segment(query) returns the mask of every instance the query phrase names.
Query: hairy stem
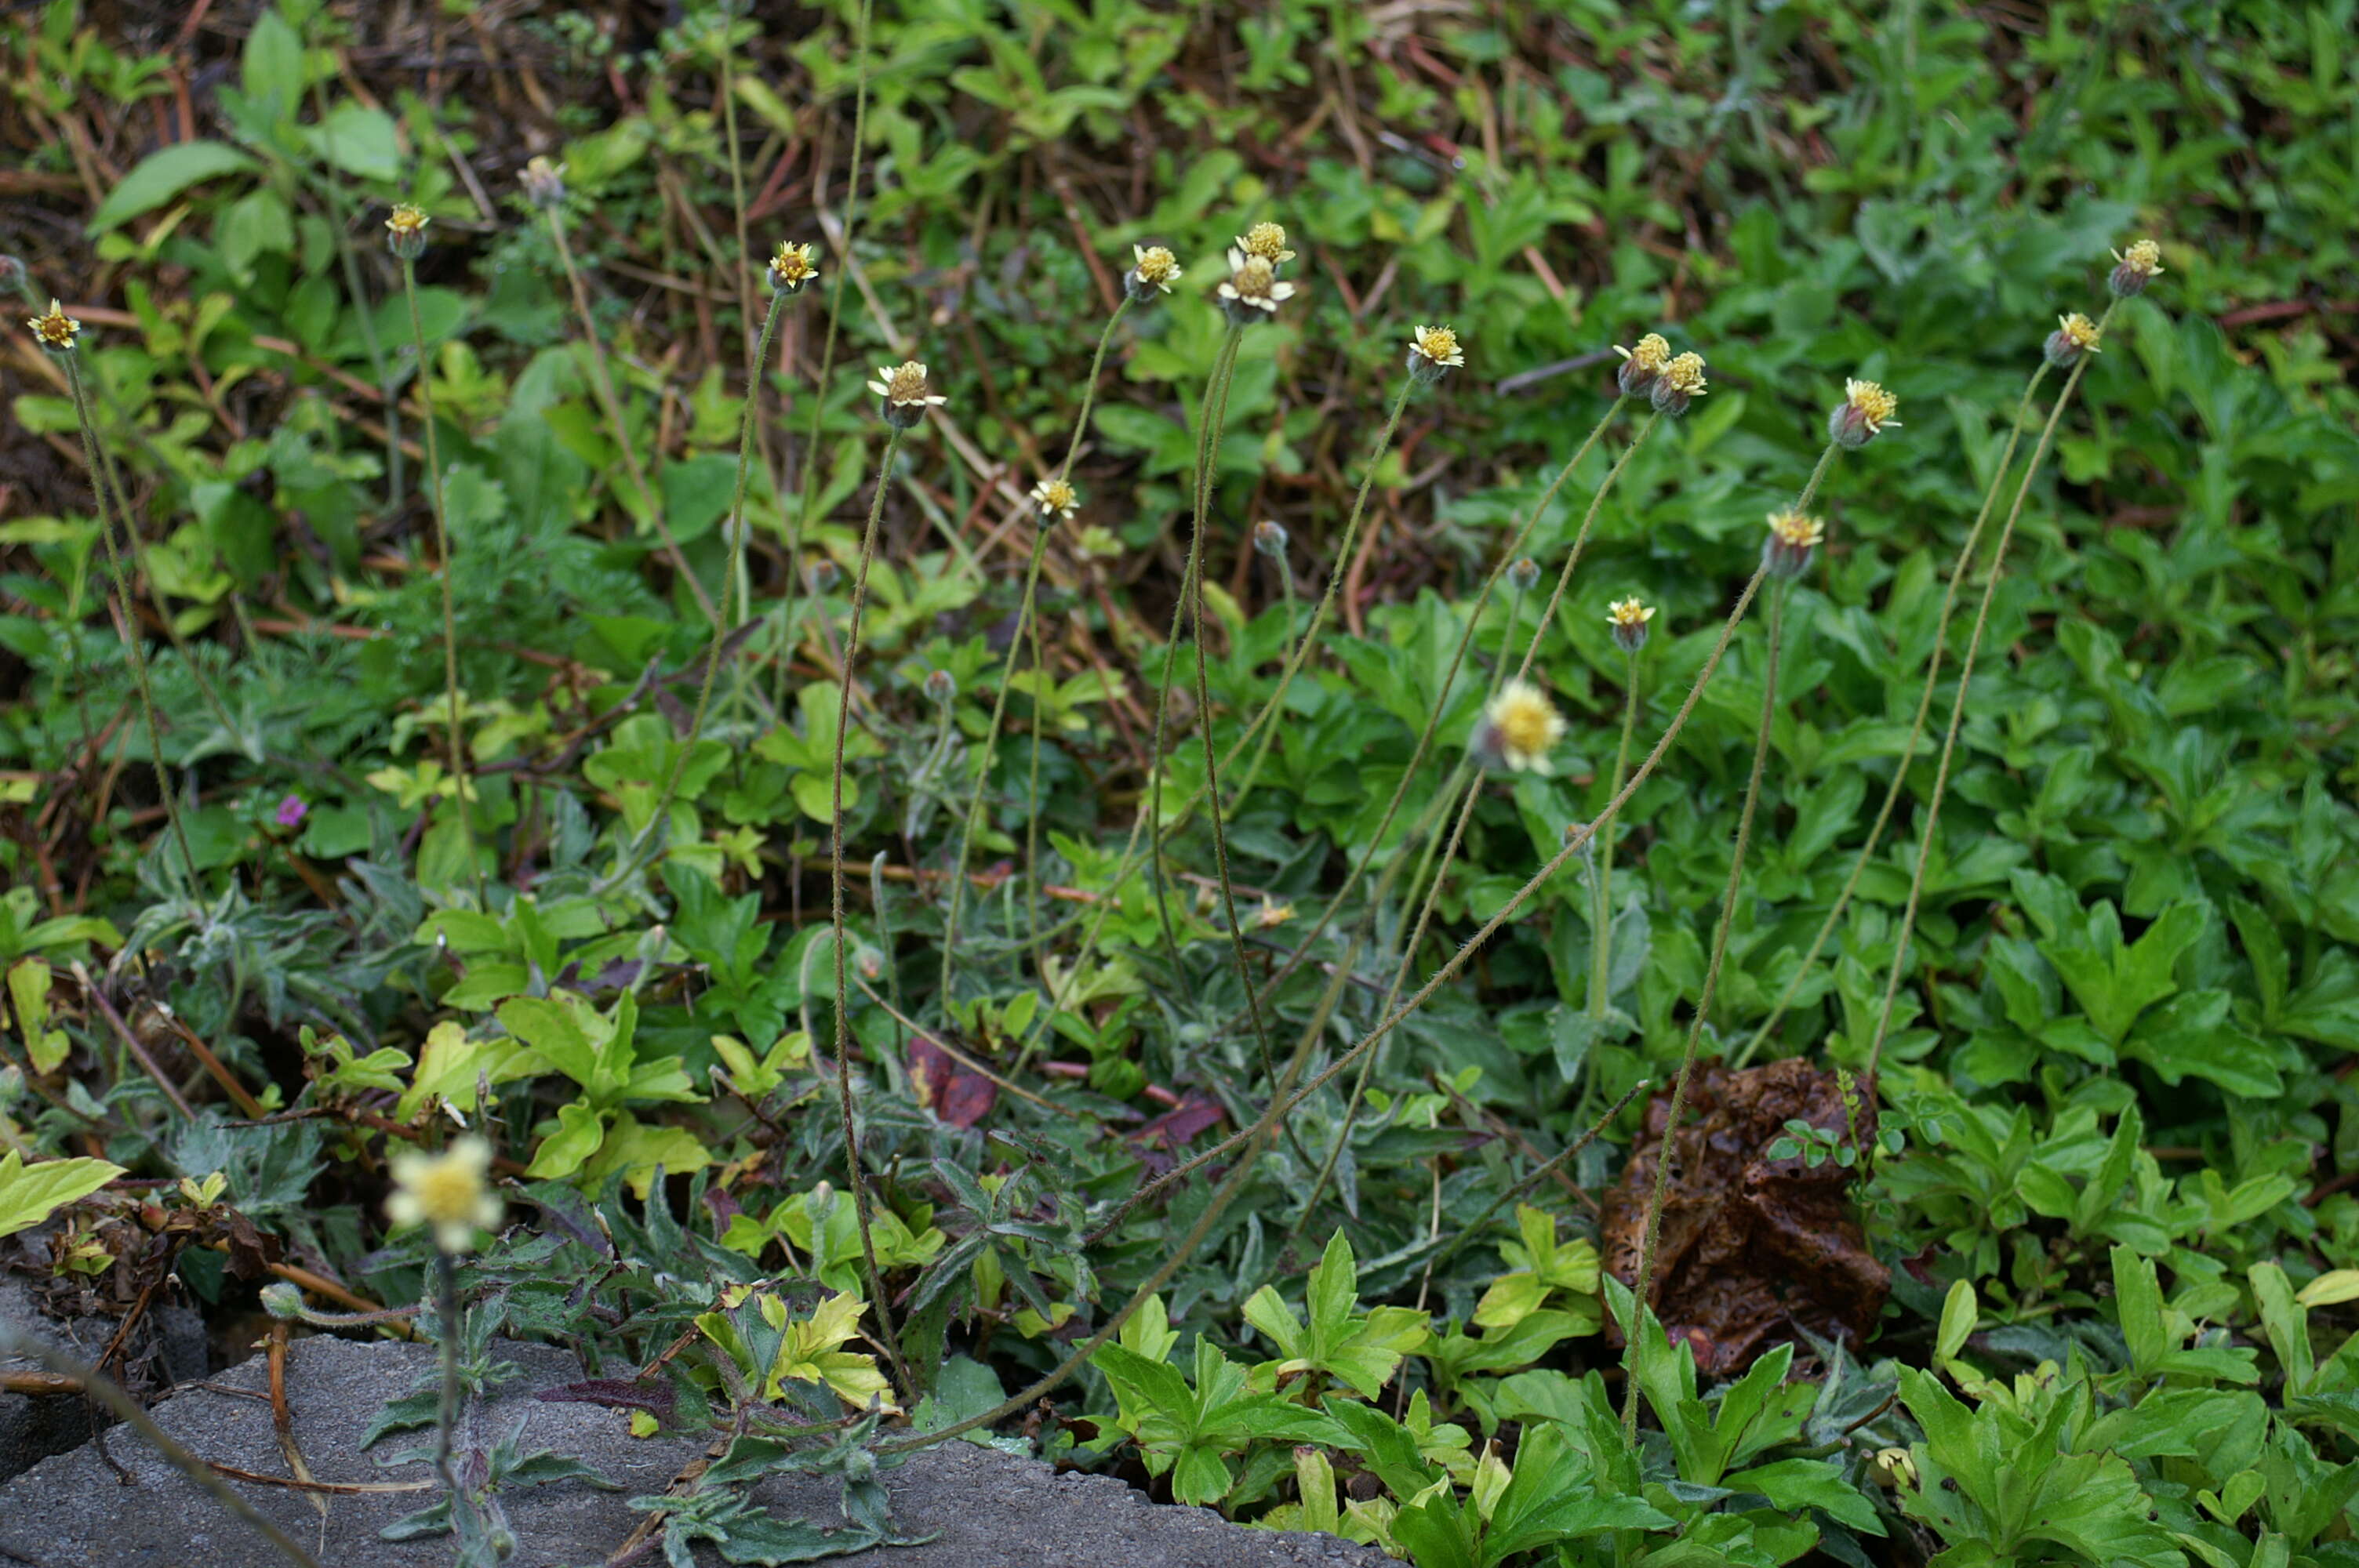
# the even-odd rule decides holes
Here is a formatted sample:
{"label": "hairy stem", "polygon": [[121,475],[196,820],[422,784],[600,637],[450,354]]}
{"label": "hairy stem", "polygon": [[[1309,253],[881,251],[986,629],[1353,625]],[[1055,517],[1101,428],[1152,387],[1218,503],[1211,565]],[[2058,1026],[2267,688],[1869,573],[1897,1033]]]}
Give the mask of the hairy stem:
{"label": "hairy stem", "polygon": [[[1612,862],[1616,824],[1608,823],[1601,835],[1594,858],[1596,914],[1593,930],[1591,979],[1588,1012],[1592,1018],[1602,1019],[1607,1010],[1610,970],[1612,906],[1610,894]],[[1638,706],[1637,654],[1633,650],[1625,655],[1625,697],[1623,720],[1609,797],[1619,792],[1625,773]]]}
{"label": "hairy stem", "polygon": [[[973,837],[983,811],[983,796],[992,771],[1017,655],[1030,627],[1035,642],[1035,681],[1045,682],[1047,676],[1038,658],[1037,590],[1055,515],[1042,511],[1027,564],[1018,616],[984,739],[977,752],[978,764],[961,824],[958,851],[950,867],[950,897],[944,918],[940,995],[948,1002],[957,934]],[[1115,330],[1131,303],[1126,293],[1113,310],[1098,340],[1083,396],[1063,460],[1055,477],[1060,481],[1069,481],[1087,426],[1103,366]],[[1035,687],[1032,765],[1036,781],[1040,744],[1038,719],[1047,694]],[[1037,879],[1037,862],[1027,860],[1027,878]],[[1038,821],[1037,782],[1029,818]]]}
{"label": "hairy stem", "polygon": [[834,1031],[842,1135],[849,1183],[861,1238],[865,1281],[884,1346],[900,1389],[912,1400],[917,1395],[901,1356],[875,1252],[870,1205],[858,1140],[853,1077],[844,885],[843,809],[844,758],[866,589],[886,497],[904,431],[893,427],[879,464],[851,600],[832,768],[831,910],[835,986]]}
{"label": "hairy stem", "polygon": [[2011,465],[2037,392],[2049,367],[2044,359],[2030,378],[2012,422],[2000,461],[1985,489],[1978,513],[1951,568],[1938,616],[1924,680],[1911,724],[1871,829],[1855,856],[1843,886],[1802,959],[1766,1018],[1731,1064],[1739,1068],[1747,1063],[1782,1020],[1842,918],[1896,808],[1933,703],[1945,652],[1947,633],[1964,578],[1970,568],[1983,532]]}
{"label": "hairy stem", "polygon": [[[1994,557],[1960,663],[1958,686],[1939,757],[1932,791],[1928,800],[1916,858],[1865,1075],[1866,1093],[1874,1098],[1881,1055],[1889,1034],[1914,924],[1920,902],[1930,852],[1976,662],[1996,587],[2003,577],[2007,548],[2027,497],[2061,417],[2091,359],[2084,353],[2073,363],[2041,430],[1994,548]],[[2101,334],[2114,310],[2110,304],[2097,324]]]}

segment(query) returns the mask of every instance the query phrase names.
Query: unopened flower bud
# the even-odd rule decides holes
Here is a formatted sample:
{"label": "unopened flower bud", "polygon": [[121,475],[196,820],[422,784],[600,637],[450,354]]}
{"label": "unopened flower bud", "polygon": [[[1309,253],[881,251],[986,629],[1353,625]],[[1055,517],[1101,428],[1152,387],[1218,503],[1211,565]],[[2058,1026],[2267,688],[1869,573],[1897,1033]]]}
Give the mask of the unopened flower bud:
{"label": "unopened flower bud", "polygon": [[23,293],[28,279],[28,271],[25,263],[19,258],[11,254],[0,254],[0,287]]}
{"label": "unopened flower bud", "polygon": [[1274,520],[1265,519],[1256,524],[1252,532],[1253,545],[1256,552],[1272,560],[1284,562],[1289,537],[1287,529]]}
{"label": "unopened flower bud", "polygon": [[806,582],[814,594],[826,594],[835,587],[840,576],[840,570],[832,559],[820,558],[806,568]]}
{"label": "unopened flower bud", "polygon": [[1507,575],[1511,586],[1519,592],[1527,592],[1538,584],[1540,576],[1538,562],[1529,557],[1518,557],[1510,565]]}
{"label": "unopened flower bud", "polygon": [[924,689],[927,697],[937,704],[947,705],[955,699],[958,688],[956,679],[947,670],[937,668],[929,673],[924,682]]}

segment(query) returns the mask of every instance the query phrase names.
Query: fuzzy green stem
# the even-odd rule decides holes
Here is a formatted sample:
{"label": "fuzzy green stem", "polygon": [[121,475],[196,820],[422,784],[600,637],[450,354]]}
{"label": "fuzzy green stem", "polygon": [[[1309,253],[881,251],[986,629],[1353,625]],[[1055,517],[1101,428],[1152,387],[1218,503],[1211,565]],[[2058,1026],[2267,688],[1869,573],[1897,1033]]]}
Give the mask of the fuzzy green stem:
{"label": "fuzzy green stem", "polygon": [[479,909],[488,909],[485,883],[473,828],[473,806],[466,754],[457,665],[452,555],[449,537],[443,472],[440,463],[436,413],[431,392],[431,377],[415,279],[414,260],[402,261],[403,284],[418,362],[417,383],[420,398],[425,447],[430,479],[429,492],[439,559],[447,713],[446,749],[463,846]]}
{"label": "fuzzy green stem", "polygon": [[[788,296],[774,288],[759,336],[756,357],[748,379],[729,520],[734,578],[738,607],[733,623],[745,626],[753,620],[749,555],[750,529],[744,504],[753,451],[756,444],[761,378],[766,368],[769,351]],[[740,662],[733,673],[733,712],[743,707],[747,677],[745,664]],[[715,627],[716,643],[723,637],[723,626],[731,620],[725,616]]]}
{"label": "fuzzy green stem", "polygon": [[[1776,708],[1785,587],[1781,584],[1770,596],[1765,685],[1755,748],[1740,814],[1729,876],[1700,994],[1687,1036],[1657,1158],[1655,1177],[1646,1212],[1639,1267],[1633,1287],[1641,1313],[1650,1307],[1662,1213],[1667,1199],[1674,1141],[1731,934],[1763,777]],[[1625,1374],[1626,1393],[1623,1419],[1625,1432],[1635,1435],[1639,1382],[1635,1370],[1635,1341],[1629,1353],[1633,1363]],[[1756,570],[1756,581],[1767,567]]]}
{"label": "fuzzy green stem", "polygon": [[866,588],[875,555],[884,502],[904,433],[898,426],[892,427],[878,469],[850,606],[832,768],[831,908],[835,989],[834,1045],[837,1058],[841,1117],[848,1180],[861,1238],[865,1281],[884,1346],[898,1386],[912,1400],[917,1394],[901,1356],[875,1252],[870,1204],[859,1147],[853,1078],[844,886],[843,810],[844,760]]}
{"label": "fuzzy green stem", "polygon": [[450,1494],[449,1506],[454,1516],[462,1505],[462,1489],[451,1463],[462,1392],[460,1360],[461,1322],[455,1262],[451,1254],[437,1249],[434,1269],[440,1363],[441,1375],[433,1467]]}
{"label": "fuzzy green stem", "polygon": [[1982,534],[2010,468],[2038,390],[2050,368],[2044,358],[2029,380],[2012,421],[2001,460],[1985,488],[1980,509],[1953,564],[1939,611],[1926,672],[1910,728],[1868,835],[1857,852],[1843,884],[1803,957],[1766,1019],[1737,1054],[1733,1065],[1740,1067],[1751,1059],[1780,1022],[1841,920],[1888,825],[1902,792],[1934,700],[1944,657],[1947,633],[1964,578],[1970,569]]}
{"label": "fuzzy green stem", "polygon": [[1538,620],[1516,674],[1518,680],[1527,677],[1549,627],[1553,622],[1605,498],[1618,478],[1662,417],[1658,412],[1651,413],[1601,481],[1594,493],[1548,600]]}
{"label": "fuzzy green stem", "polygon": [[[1974,669],[1995,592],[2003,574],[2007,549],[2024,505],[2061,417],[2091,359],[2085,352],[2074,362],[2041,430],[1995,544],[1993,561],[1960,664],[1958,686],[1939,758],[1878,1020],[1864,1076],[1867,1096],[1875,1097],[1881,1054],[1889,1034],[1914,924],[1920,903],[1931,846],[1966,707]],[[2114,310],[2110,304],[2097,324],[2101,334]]]}

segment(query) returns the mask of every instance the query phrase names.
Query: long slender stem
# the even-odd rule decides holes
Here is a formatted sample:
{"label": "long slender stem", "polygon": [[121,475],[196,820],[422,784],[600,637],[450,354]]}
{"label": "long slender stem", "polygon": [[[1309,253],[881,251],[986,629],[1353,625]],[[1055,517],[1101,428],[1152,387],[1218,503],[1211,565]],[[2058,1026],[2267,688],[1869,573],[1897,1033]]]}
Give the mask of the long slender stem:
{"label": "long slender stem", "polygon": [[865,1281],[885,1347],[899,1387],[913,1399],[916,1392],[901,1356],[874,1249],[870,1206],[859,1146],[853,1079],[844,887],[843,816],[844,758],[865,596],[884,503],[904,431],[894,426],[880,460],[850,606],[832,769],[831,912],[835,981],[834,1044],[837,1059],[842,1124],[847,1170],[862,1245]]}
{"label": "long slender stem", "polygon": [[612,377],[605,348],[597,331],[585,285],[571,247],[560,211],[553,205],[544,209],[548,227],[568,281],[577,315],[589,347],[592,385],[610,430],[645,507],[676,570],[707,617],[718,625],[724,619],[719,607],[690,567],[670,528],[627,429]]}
{"label": "long slender stem", "polygon": [[[1603,832],[1595,853],[1596,915],[1593,931],[1591,981],[1588,1011],[1590,1017],[1602,1020],[1607,1009],[1610,966],[1612,909],[1610,891],[1613,852],[1617,824],[1608,823]],[[1638,706],[1637,654],[1632,650],[1625,654],[1625,696],[1624,716],[1609,798],[1619,792],[1625,773]]]}
{"label": "long slender stem", "polygon": [[827,391],[835,363],[844,297],[857,227],[870,71],[870,37],[873,0],[862,0],[854,42],[856,81],[854,115],[838,266],[830,285],[828,317],[819,370],[812,384],[811,412],[801,457],[802,471],[799,506],[789,516],[788,568],[781,611],[782,639],[793,637],[796,598],[799,588],[802,543],[812,524]]}
{"label": "long slender stem", "polygon": [[[1257,781],[1279,727],[1272,723],[1263,727],[1252,758],[1229,803],[1228,811],[1234,816]],[[1281,643],[1281,657],[1290,657],[1295,650],[1288,645],[1292,640],[1297,608],[1291,566],[1281,554],[1276,563],[1280,586],[1282,616],[1281,622],[1286,634]]]}
{"label": "long slender stem", "polygon": [[446,751],[464,849],[479,909],[488,909],[484,879],[473,829],[473,803],[467,757],[457,667],[452,554],[449,536],[443,471],[440,462],[436,413],[431,392],[431,376],[416,285],[414,261],[402,261],[403,284],[418,363],[417,381],[421,405],[432,516],[440,570],[447,713]]}
{"label": "long slender stem", "polygon": [[1551,626],[1605,498],[1625,468],[1645,442],[1662,416],[1659,412],[1650,412],[1627,448],[1619,455],[1593,493],[1584,517],[1549,599],[1537,622],[1517,672],[1519,680],[1527,676],[1548,628]]}
{"label": "long slender stem", "polygon": [[[1147,844],[1150,881],[1169,962],[1176,978],[1181,967],[1178,938],[1169,915],[1163,856],[1162,797],[1166,766],[1164,752],[1179,647],[1196,591],[1195,577],[1201,563],[1201,531],[1191,535],[1179,597],[1165,650],[1150,747]],[[1231,325],[1217,352],[1202,406],[1203,427],[1199,436],[1194,488],[1194,511],[1201,517],[1209,472],[1216,461],[1221,421],[1244,328]],[[1199,714],[1199,722],[1209,722],[1209,714]],[[1201,635],[1197,656],[1203,656]]]}
{"label": "long slender stem", "polygon": [[[1037,641],[1036,597],[1054,515],[1042,511],[1027,565],[1016,624],[983,742],[977,751],[978,765],[962,820],[957,855],[949,868],[950,893],[942,936],[940,997],[948,1001],[959,922],[973,836],[982,813],[983,795],[993,768],[1018,653],[1029,626]],[[1131,303],[1125,293],[1112,312],[1097,342],[1084,394],[1056,481],[1068,482],[1087,426],[1103,365],[1115,330]],[[1036,722],[1033,741],[1033,766],[1037,774],[1039,749],[1038,727]],[[1034,699],[1036,719],[1044,703],[1046,693],[1036,687]],[[1035,657],[1035,681],[1045,681],[1048,676]],[[1027,861],[1027,878],[1037,878],[1037,866]],[[1030,814],[1037,820],[1037,797]]]}
{"label": "long slender stem", "polygon": [[[1689,1086],[1723,963],[1735,913],[1776,713],[1783,609],[1788,591],[1782,584],[1771,593],[1767,635],[1768,643],[1763,697],[1753,758],[1739,817],[1729,875],[1702,984],[1689,1030],[1657,1159],[1655,1176],[1646,1213],[1639,1267],[1633,1287],[1641,1311],[1650,1306],[1662,1212],[1667,1197],[1675,1140]],[[1625,1431],[1635,1434],[1639,1379],[1629,1374],[1623,1420]]]}
{"label": "long slender stem", "polygon": [[[742,416],[738,457],[729,520],[734,582],[738,600],[734,624],[744,626],[753,620],[749,556],[750,528],[744,503],[753,450],[757,443],[760,380],[767,365],[770,348],[788,295],[774,289],[760,333],[747,387],[745,406]],[[746,666],[741,662],[733,674],[733,706],[744,703],[747,676]],[[722,627],[733,619],[725,616],[715,627],[716,643],[723,636]]]}
{"label": "long slender stem", "polygon": [[120,633],[128,655],[148,738],[156,784],[192,885],[197,874],[190,844],[161,747],[160,727],[154,700],[144,642],[139,637],[130,583],[108,519],[95,432],[86,388],[81,375],[78,354],[69,351],[62,358],[84,448],[85,461],[98,502],[99,527],[116,587]]}
{"label": "long slender stem", "polygon": [[2044,358],[2030,378],[2011,423],[2000,462],[1986,485],[1978,513],[1952,566],[1940,609],[1925,675],[1911,724],[1871,828],[1856,855],[1841,890],[1804,956],[1767,1017],[1732,1062],[1732,1066],[1743,1067],[1773,1033],[1804,983],[1843,914],[1885,832],[1902,792],[1934,699],[1945,653],[1947,633],[1964,578],[1971,567],[1980,538],[2011,466],[2035,396],[2049,368]]}
{"label": "long slender stem", "polygon": [[[1909,888],[1899,926],[1877,1026],[1865,1073],[1866,1094],[1874,1097],[1881,1055],[1889,1034],[1897,1000],[1956,744],[1965,712],[1973,672],[1995,589],[2003,575],[2007,548],[2028,494],[2061,417],[2091,359],[2085,352],[2073,363],[2041,430],[1995,544],[1993,560],[1960,665],[1959,680],[1926,810]],[[2097,324],[2101,334],[2114,310],[2110,304]]]}

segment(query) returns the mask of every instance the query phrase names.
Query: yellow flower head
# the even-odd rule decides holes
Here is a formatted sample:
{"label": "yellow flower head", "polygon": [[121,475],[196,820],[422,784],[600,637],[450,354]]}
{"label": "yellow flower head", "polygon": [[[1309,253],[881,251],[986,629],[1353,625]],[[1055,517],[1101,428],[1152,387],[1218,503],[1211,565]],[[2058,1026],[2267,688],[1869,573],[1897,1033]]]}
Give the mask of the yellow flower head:
{"label": "yellow flower head", "polygon": [[537,156],[529,159],[520,177],[520,183],[527,200],[533,205],[545,209],[561,205],[565,196],[564,174],[566,166],[544,157]]}
{"label": "yellow flower head", "polygon": [[927,366],[918,362],[907,362],[896,367],[878,367],[877,379],[867,384],[869,390],[885,400],[886,422],[904,430],[917,423],[927,407],[944,406],[946,397],[929,393]]}
{"label": "yellow flower head", "polygon": [[1658,373],[1662,384],[1689,396],[1702,395],[1708,391],[1705,373],[1705,362],[1700,354],[1689,351],[1670,359]]}
{"label": "yellow flower head", "polygon": [[1408,367],[1413,376],[1423,384],[1437,381],[1450,369],[1462,366],[1465,362],[1462,346],[1454,330],[1447,326],[1420,326],[1412,334]]}
{"label": "yellow flower head", "polygon": [[1772,535],[1778,544],[1794,548],[1813,549],[1824,540],[1824,524],[1821,520],[1787,508],[1771,514],[1767,522]]}
{"label": "yellow flower head", "polygon": [[819,275],[813,245],[781,242],[767,265],[768,279],[775,292],[791,295],[799,292]]}
{"label": "yellow flower head", "polygon": [[1897,397],[1875,382],[1846,379],[1845,404],[1856,412],[1864,422],[1868,433],[1873,435],[1887,425],[1897,426],[1900,423],[1892,417],[1897,407]]}
{"label": "yellow flower head", "polygon": [[393,207],[385,225],[387,232],[397,242],[422,236],[431,219],[421,208],[410,203],[400,203]]}
{"label": "yellow flower head", "polygon": [[2117,264],[2109,279],[2110,291],[2116,297],[2127,297],[2140,293],[2150,280],[2163,272],[2158,245],[2150,239],[2134,242],[2125,251],[2113,252]]}
{"label": "yellow flower head", "polygon": [[1256,312],[1273,316],[1278,305],[1294,295],[1295,285],[1276,279],[1275,265],[1266,258],[1233,249],[1227,254],[1233,275],[1218,287],[1217,294],[1233,322],[1241,323],[1256,319]]}
{"label": "yellow flower head", "polygon": [[1650,622],[1656,613],[1655,607],[1647,606],[1635,595],[1625,600],[1614,601],[1609,604],[1608,617],[1610,624],[1616,628],[1642,626]]}
{"label": "yellow flower head", "polygon": [[1181,275],[1181,269],[1172,251],[1161,245],[1143,246],[1134,245],[1135,265],[1126,281],[1133,301],[1142,303],[1157,293],[1169,294]]}
{"label": "yellow flower head", "polygon": [[386,1201],[386,1213],[395,1225],[431,1224],[437,1247],[446,1254],[460,1254],[473,1249],[477,1231],[499,1225],[504,1206],[486,1181],[492,1160],[491,1146],[480,1137],[456,1139],[438,1156],[413,1150],[396,1156],[391,1164],[396,1188]]}
{"label": "yellow flower head", "polygon": [[2099,352],[2100,329],[2083,313],[2072,312],[2059,317],[2060,335],[2071,342],[2077,350],[2089,352]]}
{"label": "yellow flower head", "polygon": [[61,353],[72,350],[81,329],[81,322],[65,314],[60,302],[53,297],[46,312],[27,319],[27,325],[44,348]]}
{"label": "yellow flower head", "polygon": [[1671,358],[1669,342],[1660,335],[1651,332],[1641,337],[1635,350],[1614,344],[1614,351],[1625,361],[1646,371],[1659,373]]}
{"label": "yellow flower head", "polygon": [[1075,488],[1063,478],[1052,478],[1039,481],[1031,492],[1031,498],[1044,515],[1071,519],[1077,508],[1079,498]]}
{"label": "yellow flower head", "polygon": [[1237,238],[1235,246],[1245,254],[1266,261],[1274,267],[1294,259],[1296,253],[1287,247],[1286,230],[1278,223],[1265,222],[1252,226],[1245,235]]}
{"label": "yellow flower head", "polygon": [[1499,762],[1510,771],[1550,772],[1549,753],[1562,738],[1567,725],[1539,687],[1521,679],[1510,679],[1485,708],[1476,739],[1476,752]]}

